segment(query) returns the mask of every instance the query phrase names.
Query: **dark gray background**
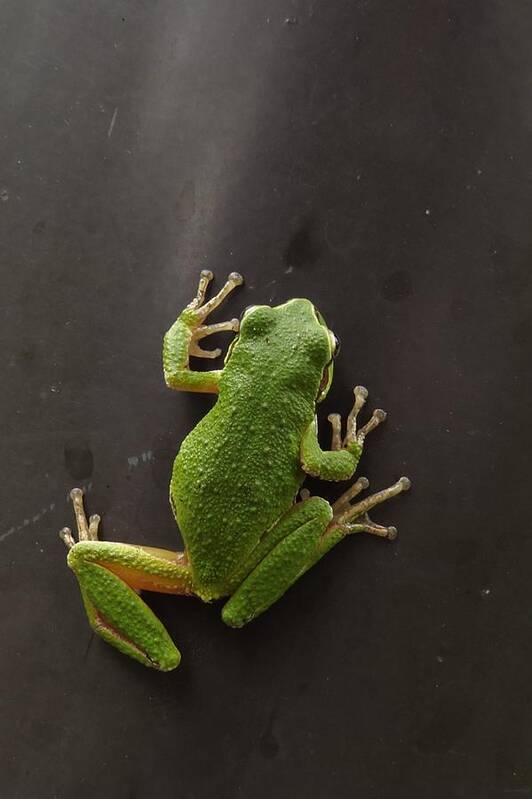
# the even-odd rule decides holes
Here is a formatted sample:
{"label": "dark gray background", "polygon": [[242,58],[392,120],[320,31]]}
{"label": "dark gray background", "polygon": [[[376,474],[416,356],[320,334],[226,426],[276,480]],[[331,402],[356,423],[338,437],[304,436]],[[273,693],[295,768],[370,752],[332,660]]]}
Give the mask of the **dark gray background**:
{"label": "dark gray background", "polygon": [[[246,0],[137,1],[6,0],[0,8],[1,120],[0,198],[2,391],[0,404],[3,451],[0,530],[2,642],[2,798],[93,799],[280,797],[391,799],[532,796],[531,654],[532,552],[529,518],[531,272],[531,128],[532,16],[530,3],[509,0],[434,1]],[[248,281],[216,317],[229,319],[247,305],[307,296],[317,304],[343,343],[332,392],[319,414],[349,410],[353,384],[368,385],[371,405],[387,408],[390,421],[371,437],[361,470],[379,488],[406,472],[415,482],[411,493],[374,513],[377,520],[401,528],[396,544],[361,537],[342,543],[261,619],[238,633],[221,624],[218,608],[183,598],[154,596],[148,600],[183,650],[182,667],[169,675],[145,670],[92,637],[56,530],[73,520],[65,492],[76,483],[89,487],[89,511],[102,513],[105,538],[176,547],[176,531],[167,501],[168,472],[179,441],[208,408],[212,399],[170,393],[161,380],[160,337],[195,291],[198,271],[206,266],[220,279],[237,268]],[[340,489],[323,484],[321,492],[332,499]]]}

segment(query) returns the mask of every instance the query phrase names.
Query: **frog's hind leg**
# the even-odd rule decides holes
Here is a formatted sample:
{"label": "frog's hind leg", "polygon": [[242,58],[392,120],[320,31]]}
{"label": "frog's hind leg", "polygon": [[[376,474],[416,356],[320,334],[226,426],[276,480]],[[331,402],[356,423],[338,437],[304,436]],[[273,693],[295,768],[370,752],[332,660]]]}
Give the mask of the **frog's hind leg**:
{"label": "frog's hind leg", "polygon": [[293,506],[265,535],[245,566],[246,573],[231,597],[223,607],[222,620],[231,627],[241,627],[263,612],[282,596],[306,569],[333,515],[332,509],[327,501],[319,497],[310,497]]}
{"label": "frog's hind leg", "polygon": [[93,516],[87,521],[83,506],[82,490],[74,488],[71,492],[79,539],[77,544],[69,528],[63,528],[59,534],[69,550],[67,563],[77,576],[89,622],[94,631],[111,645],[147,666],[166,671],[177,667],[181,656],[163,625],[138,595],[140,590],[192,595],[192,577],[184,554],[161,549],[97,541],[99,517]]}
{"label": "frog's hind leg", "polygon": [[369,485],[366,478],[362,477],[331,506],[323,498],[309,497],[305,490],[301,491],[303,500],[292,508],[264,537],[246,565],[247,570],[223,609],[222,618],[229,626],[240,627],[259,615],[281,597],[290,586],[348,534],[364,531],[384,538],[393,539],[398,534],[395,527],[384,527],[373,522],[367,514],[371,508],[409,488],[411,482],[404,476],[392,486],[374,494],[355,504],[350,501]]}

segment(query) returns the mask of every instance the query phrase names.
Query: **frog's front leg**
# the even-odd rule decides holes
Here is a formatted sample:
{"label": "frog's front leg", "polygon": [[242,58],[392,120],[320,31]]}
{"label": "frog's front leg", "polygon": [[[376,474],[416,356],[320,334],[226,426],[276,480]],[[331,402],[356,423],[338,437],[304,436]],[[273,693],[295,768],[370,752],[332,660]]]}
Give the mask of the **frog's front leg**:
{"label": "frog's front leg", "polygon": [[97,540],[99,517],[93,516],[87,521],[84,510],[81,489],[73,489],[71,493],[79,537],[77,544],[69,528],[63,528],[60,535],[69,550],[67,561],[77,578],[90,625],[106,642],[145,665],[164,671],[174,669],[180,662],[180,654],[164,627],[138,594],[140,590],[193,595],[192,578],[184,554],[160,549]]}
{"label": "frog's front leg", "polygon": [[318,443],[317,426],[317,419],[313,420],[303,435],[301,446],[301,461],[303,469],[310,475],[326,480],[337,481],[349,479],[353,474],[357,466],[362,453],[364,441],[368,433],[372,430],[386,418],[386,413],[380,409],[375,410],[371,418],[364,426],[357,430],[357,417],[367,398],[368,392],[364,387],[358,386],[354,388],[355,401],[353,407],[347,419],[347,429],[343,442],[341,436],[341,418],[339,414],[332,414],[328,417],[332,427],[332,436],[331,451],[323,451]]}
{"label": "frog's front leg", "polygon": [[205,302],[206,291],[214,275],[208,270],[202,270],[196,296],[182,312],[163,338],[163,365],[165,382],[172,389],[217,393],[221,370],[198,372],[191,370],[189,366],[189,357],[215,358],[222,354],[220,350],[205,350],[197,343],[206,336],[223,331],[238,332],[240,322],[236,319],[212,325],[204,325],[208,316],[235,287],[243,283],[243,277],[235,271],[229,275],[227,281],[216,296]]}

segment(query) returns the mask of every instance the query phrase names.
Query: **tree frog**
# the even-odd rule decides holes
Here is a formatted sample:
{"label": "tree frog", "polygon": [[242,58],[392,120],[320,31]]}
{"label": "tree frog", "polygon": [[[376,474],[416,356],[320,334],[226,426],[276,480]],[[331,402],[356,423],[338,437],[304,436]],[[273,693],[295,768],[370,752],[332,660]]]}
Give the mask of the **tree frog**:
{"label": "tree frog", "polygon": [[[270,607],[289,587],[347,535],[363,531],[392,540],[397,530],[374,523],[368,515],[369,509],[411,487],[409,479],[402,476],[394,485],[357,501],[357,495],[369,486],[366,478],[360,476],[333,504],[301,488],[306,474],[332,481],[348,481],[356,470],[367,435],[385,419],[384,410],[375,410],[367,423],[357,427],[357,417],[368,396],[365,387],[354,388],[354,405],[347,418],[343,437],[340,414],[329,415],[332,431],[331,450],[322,450],[318,441],[316,407],[328,393],[339,343],[314,305],[308,299],[293,299],[274,307],[263,305],[248,307],[239,320],[206,325],[207,318],[244,279],[232,272],[219,292],[206,302],[206,295],[213,273],[203,270],[196,295],[165,334],[163,346],[163,363],[165,382],[171,389],[217,394],[215,405],[183,441],[173,465],[170,487],[170,503],[184,541],[183,552],[98,540],[99,516],[85,517],[82,491],[75,487],[71,493],[79,539],[77,543],[68,527],[59,532],[68,549],[67,563],[77,576],[90,626],[109,644],[147,666],[168,672],[178,666],[181,656],[165,628],[139,596],[142,590],[199,597],[206,602],[223,598],[222,619],[228,626],[240,628]],[[216,358],[221,350],[205,350],[200,344],[205,337],[223,330],[236,334],[226,353],[223,369],[195,372],[190,366],[189,357]]]}

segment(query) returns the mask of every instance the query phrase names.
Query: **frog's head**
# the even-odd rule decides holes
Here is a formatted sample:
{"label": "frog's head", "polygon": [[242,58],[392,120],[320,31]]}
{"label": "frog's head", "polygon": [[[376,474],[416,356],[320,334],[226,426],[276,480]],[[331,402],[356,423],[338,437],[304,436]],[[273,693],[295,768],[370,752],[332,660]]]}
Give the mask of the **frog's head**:
{"label": "frog's head", "polygon": [[[334,359],[338,353],[340,344],[338,339],[328,327],[322,315],[308,299],[292,299],[276,307],[264,306],[250,306],[244,312],[241,319],[240,334],[234,344],[238,341],[252,354],[255,362],[259,361],[266,368],[272,369],[280,365],[284,367],[283,371],[291,385],[313,386],[315,390],[315,401],[320,402],[325,398],[332,382]],[[230,347],[226,357],[226,362],[231,355],[234,347]]]}

